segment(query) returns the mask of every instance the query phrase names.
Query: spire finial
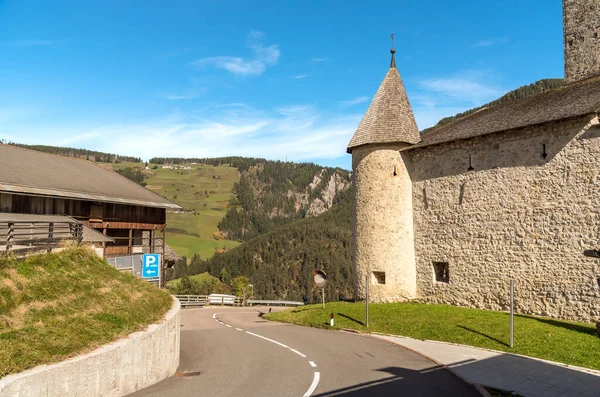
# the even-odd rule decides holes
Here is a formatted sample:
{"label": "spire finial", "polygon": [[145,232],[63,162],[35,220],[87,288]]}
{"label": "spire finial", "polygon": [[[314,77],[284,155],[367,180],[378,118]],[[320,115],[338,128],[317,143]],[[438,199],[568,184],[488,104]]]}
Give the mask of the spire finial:
{"label": "spire finial", "polygon": [[392,32],[391,36],[392,44],[391,55],[392,53],[390,68],[396,68],[395,60],[394,55],[396,51],[394,47],[394,35]]}

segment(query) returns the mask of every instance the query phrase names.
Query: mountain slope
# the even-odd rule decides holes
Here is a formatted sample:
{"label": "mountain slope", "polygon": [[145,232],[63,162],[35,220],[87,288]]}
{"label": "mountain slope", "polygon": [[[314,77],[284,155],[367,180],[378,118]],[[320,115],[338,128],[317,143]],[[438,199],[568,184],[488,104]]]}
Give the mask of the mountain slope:
{"label": "mountain slope", "polygon": [[214,276],[219,276],[225,268],[229,279],[242,275],[248,276],[254,287],[255,294],[258,298],[269,299],[282,299],[301,300],[303,295],[307,295],[311,301],[319,301],[320,289],[316,287],[313,281],[313,273],[315,269],[322,269],[329,275],[326,290],[327,300],[336,300],[340,294],[346,298],[352,297],[351,232],[350,199],[351,190],[346,190],[336,196],[330,210],[317,217],[298,220],[261,235],[225,253],[219,253],[205,261],[193,261],[190,269],[191,275],[207,271]]}

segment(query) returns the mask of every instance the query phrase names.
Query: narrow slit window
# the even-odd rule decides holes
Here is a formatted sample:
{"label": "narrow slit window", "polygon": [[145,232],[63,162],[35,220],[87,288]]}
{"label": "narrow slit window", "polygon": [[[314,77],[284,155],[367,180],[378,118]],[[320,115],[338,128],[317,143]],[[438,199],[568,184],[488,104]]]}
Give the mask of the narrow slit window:
{"label": "narrow slit window", "polygon": [[386,282],[385,272],[379,271],[373,271],[372,274],[372,279],[374,284],[385,284]]}
{"label": "narrow slit window", "polygon": [[447,262],[433,262],[433,267],[435,279],[438,282],[449,283],[449,263]]}

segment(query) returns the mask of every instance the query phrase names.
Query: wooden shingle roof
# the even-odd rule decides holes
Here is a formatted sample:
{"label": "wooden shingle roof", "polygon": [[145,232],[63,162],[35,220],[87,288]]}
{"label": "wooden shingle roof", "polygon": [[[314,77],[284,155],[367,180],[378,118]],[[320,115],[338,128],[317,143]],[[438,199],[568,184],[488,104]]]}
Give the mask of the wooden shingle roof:
{"label": "wooden shingle roof", "polygon": [[0,144],[0,191],[5,192],[60,197],[66,198],[164,208],[180,208],[178,205],[124,177],[115,172],[107,170],[89,161],[49,154],[13,146]]}
{"label": "wooden shingle roof", "polygon": [[361,122],[355,132],[347,148],[347,152],[351,153],[353,148],[368,144],[395,143],[405,143],[414,144],[420,142],[420,136],[408,98],[399,73],[392,57],[392,63],[390,68],[383,80]]}
{"label": "wooden shingle roof", "polygon": [[569,118],[598,113],[600,109],[600,76],[598,76],[561,87],[553,90],[486,108],[442,126],[434,128],[421,135],[421,142],[410,147],[405,150],[480,136]]}

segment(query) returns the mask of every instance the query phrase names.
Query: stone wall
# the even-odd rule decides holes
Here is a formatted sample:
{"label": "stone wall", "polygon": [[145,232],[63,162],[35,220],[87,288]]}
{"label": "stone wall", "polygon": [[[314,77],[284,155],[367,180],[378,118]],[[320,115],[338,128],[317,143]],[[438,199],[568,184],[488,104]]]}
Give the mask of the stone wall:
{"label": "stone wall", "polygon": [[369,145],[356,148],[352,151],[353,167],[353,179],[355,185],[353,215],[354,222],[353,229],[354,251],[353,260],[356,271],[355,294],[357,299],[365,299],[366,275],[369,279],[370,299],[375,302],[404,300],[416,296],[416,272],[414,254],[414,246],[412,202],[412,184],[410,178],[410,158],[399,151],[407,144],[393,144],[389,145]]}
{"label": "stone wall", "polygon": [[563,0],[564,38],[565,62],[565,77],[568,82],[578,81],[592,76],[600,74],[600,2],[597,0]]}
{"label": "stone wall", "polygon": [[[589,117],[575,120],[556,122],[523,130],[492,135],[407,151],[413,162],[413,202],[418,295],[427,301],[498,310],[508,309],[509,279],[515,279],[517,312],[586,321],[598,320],[600,316],[600,292],[596,280],[600,273],[600,261],[583,256],[584,249],[600,249],[600,131],[597,118]],[[448,264],[449,282],[436,281],[433,263]]]}
{"label": "stone wall", "polygon": [[180,348],[180,305],[178,299],[173,299],[173,306],[161,323],[149,325],[146,330],[134,333],[120,340],[83,355],[56,364],[39,366],[29,370],[0,379],[0,396],[21,397],[82,396],[117,397],[132,393],[162,380],[174,374],[179,364]]}

